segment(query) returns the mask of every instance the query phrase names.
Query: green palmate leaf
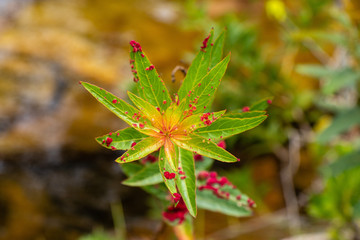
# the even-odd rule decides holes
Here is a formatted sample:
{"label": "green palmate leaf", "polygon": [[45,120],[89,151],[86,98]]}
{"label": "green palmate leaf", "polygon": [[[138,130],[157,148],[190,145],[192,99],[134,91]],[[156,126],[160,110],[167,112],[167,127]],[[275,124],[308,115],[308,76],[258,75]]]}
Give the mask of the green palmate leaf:
{"label": "green palmate leaf", "polygon": [[169,179],[167,179],[164,175],[165,172],[167,172],[170,174],[176,174],[178,173],[171,168],[169,163],[166,158],[164,147],[163,146],[160,150],[159,155],[159,169],[162,176],[164,182],[171,194],[177,193],[175,178]]}
{"label": "green palmate leaf", "polygon": [[149,164],[145,166],[139,171],[135,173],[129,178],[122,182],[124,185],[133,186],[144,186],[157,184],[162,182],[162,177],[158,169],[158,164],[156,163],[152,163],[154,164]]}
{"label": "green palmate leaf", "polygon": [[224,117],[219,119],[209,126],[207,127],[196,130],[195,133],[207,139],[211,139],[215,141],[229,137],[235,135],[253,128],[257,126],[265,120],[268,116],[262,115],[261,116],[249,118],[228,118]]}
{"label": "green palmate leaf", "polygon": [[[205,114],[201,114],[201,113],[189,116],[182,122],[182,128],[186,129],[188,133],[189,132],[196,130],[196,129],[206,127],[207,125],[212,123],[222,116],[223,116],[226,111],[224,110],[222,111]],[[209,123],[205,122],[207,121],[211,121]]]}
{"label": "green palmate leaf", "polygon": [[[248,206],[247,200],[250,198],[243,194],[237,189],[227,186],[224,187],[220,188],[220,192],[229,193],[229,196],[222,198],[213,193],[211,190],[205,189],[197,191],[197,201],[198,207],[204,209],[225,214],[232,216],[238,217],[251,216],[253,211]],[[237,199],[238,196],[241,196],[241,199]]]}
{"label": "green palmate leaf", "polygon": [[178,92],[179,99],[182,100],[194,86],[198,84],[202,78],[206,75],[209,70],[210,65],[211,61],[211,55],[213,46],[211,46],[211,44],[213,37],[213,29],[212,29],[208,37],[204,41],[206,41],[203,45],[201,49],[193,61],[188,70],[185,78]]}
{"label": "green palmate leaf", "polygon": [[163,143],[162,139],[160,139],[152,137],[149,137],[144,139],[127,151],[120,157],[116,159],[116,162],[121,163],[125,163],[133,161],[140,159],[157,150],[163,145]]}
{"label": "green palmate leaf", "polygon": [[262,99],[256,102],[250,106],[250,110],[253,111],[261,111],[266,110],[271,103],[273,99],[273,97],[268,97],[263,99]]}
{"label": "green palmate leaf", "polygon": [[242,110],[238,110],[240,111],[235,111],[224,115],[224,117],[229,118],[250,118],[255,117],[262,116],[266,115],[266,111],[252,111],[242,112]]}
{"label": "green palmate leaf", "polygon": [[141,133],[133,128],[127,128],[111,133],[96,138],[96,141],[103,146],[110,149],[126,150],[129,149],[134,142],[136,143],[142,140],[148,136],[146,135]]}
{"label": "green palmate leaf", "polygon": [[150,62],[143,52],[139,51],[135,53],[135,63],[136,69],[139,79],[140,80],[136,83],[139,84],[139,92],[141,97],[148,102],[156,107],[158,107],[162,110],[164,110],[169,106],[171,102],[171,98],[169,93],[164,83],[157,73],[155,68]]}
{"label": "green palmate leaf", "polygon": [[211,56],[211,60],[210,69],[214,67],[216,64],[220,62],[222,58],[223,50],[224,43],[226,30],[225,30],[221,32],[221,33],[214,42]]}
{"label": "green palmate leaf", "polygon": [[203,77],[199,83],[191,88],[188,94],[187,102],[192,105],[196,107],[196,111],[193,111],[194,114],[204,112],[204,110],[210,106],[213,99],[216,91],[226,70],[228,64],[230,59],[230,54],[226,57],[219,63],[214,67]]}
{"label": "green palmate leaf", "polygon": [[158,127],[162,125],[161,124],[159,121],[161,120],[161,115],[159,111],[151,104],[143,99],[128,91],[128,95],[131,100],[141,111],[144,115],[145,115],[146,119],[150,120],[154,126]]}
{"label": "green palmate leaf", "polygon": [[190,214],[195,218],[197,214],[196,203],[196,185],[195,168],[194,164],[193,153],[184,149],[178,148],[180,161],[179,164],[179,169],[178,173],[176,177],[176,184],[183,199],[188,209]]}
{"label": "green palmate leaf", "polygon": [[222,148],[217,146],[216,144],[209,140],[197,135],[193,134],[190,135],[180,140],[174,139],[174,142],[180,147],[189,151],[195,152],[198,154],[219,160],[219,161],[228,162],[235,162],[240,160],[238,159],[227,151]]}

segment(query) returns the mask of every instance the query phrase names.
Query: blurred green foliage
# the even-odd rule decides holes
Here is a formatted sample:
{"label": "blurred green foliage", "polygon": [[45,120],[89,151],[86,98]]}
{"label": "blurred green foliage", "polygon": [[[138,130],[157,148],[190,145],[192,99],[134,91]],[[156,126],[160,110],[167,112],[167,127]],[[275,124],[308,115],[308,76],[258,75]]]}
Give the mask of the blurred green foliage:
{"label": "blurred green foliage", "polygon": [[[243,10],[239,12],[232,11],[221,14],[215,19],[205,13],[212,11],[206,3],[200,6],[202,9],[197,16],[194,9],[199,7],[199,2],[189,0],[187,5],[189,16],[192,20],[187,20],[185,24],[194,20],[201,26],[213,25],[219,27],[227,26],[228,32],[226,46],[232,49],[232,58],[227,75],[227,80],[216,103],[231,109],[250,105],[249,99],[255,100],[274,95],[274,107],[269,110],[270,117],[263,125],[244,136],[249,140],[245,145],[251,146],[253,157],[276,152],[276,146],[287,146],[290,132],[294,130],[301,132],[308,131],[312,137],[305,139],[301,148],[309,156],[314,167],[318,166],[319,174],[318,180],[323,182],[323,188],[318,189],[310,186],[313,192],[307,207],[309,214],[314,217],[328,219],[331,226],[330,231],[332,239],[359,239],[360,177],[359,173],[360,159],[360,116],[359,99],[360,65],[360,28],[358,4],[351,1],[329,1],[303,0],[294,2],[273,0],[264,1],[267,22],[257,13]],[[234,147],[242,143],[241,139],[234,140],[230,145]],[[243,170],[234,170],[230,175],[243,174]]]}

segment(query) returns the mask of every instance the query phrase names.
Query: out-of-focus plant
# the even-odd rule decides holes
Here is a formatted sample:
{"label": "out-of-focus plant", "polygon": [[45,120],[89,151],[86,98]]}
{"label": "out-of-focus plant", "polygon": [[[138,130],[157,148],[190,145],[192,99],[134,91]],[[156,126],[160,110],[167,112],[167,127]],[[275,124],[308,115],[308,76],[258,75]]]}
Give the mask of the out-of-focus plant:
{"label": "out-of-focus plant", "polygon": [[[226,25],[228,29],[227,43],[235,49],[232,53],[233,60],[228,69],[226,77],[227,81],[226,88],[221,89],[224,97],[218,99],[219,105],[226,105],[230,108],[244,106],[244,98],[250,95],[256,98],[265,95],[276,95],[275,105],[282,109],[274,108],[272,112],[272,118],[263,125],[247,134],[264,146],[260,149],[264,152],[277,152],[276,146],[286,146],[291,139],[291,132],[298,132],[302,154],[310,156],[313,166],[321,164],[321,179],[324,183],[324,192],[316,194],[309,204],[309,212],[313,217],[329,219],[333,223],[332,234],[333,239],[359,239],[359,217],[358,213],[359,185],[358,176],[360,142],[359,135],[360,117],[359,102],[360,56],[358,9],[358,3],[351,1],[330,1],[303,0],[294,2],[276,0],[266,0],[264,6],[264,11],[269,19],[252,21],[251,16],[252,12],[246,12],[239,9],[231,14],[226,14],[216,19],[216,26]],[[271,38],[270,42],[262,43],[262,39]],[[237,95],[227,93],[234,91],[241,92]],[[208,16],[205,22],[212,22]],[[314,131],[316,138],[311,141]],[[195,4],[190,5],[194,8]]]}
{"label": "out-of-focus plant", "polygon": [[[255,127],[265,120],[267,116],[264,110],[272,100],[266,98],[256,103],[251,107],[251,111],[247,108],[233,111],[225,114],[225,111],[209,112],[216,91],[224,74],[230,59],[230,54],[222,60],[224,31],[214,41],[214,35],[212,30],[209,35],[205,38],[199,51],[188,70],[185,78],[177,94],[171,97],[162,80],[144,53],[139,43],[131,40],[130,62],[136,86],[136,95],[128,91],[128,95],[134,105],[133,106],[101,88],[86,82],[80,82],[97,100],[124,121],[131,127],[107,134],[96,139],[102,146],[114,150],[128,150],[115,161],[122,164],[123,170],[129,178],[122,183],[127,185],[141,187],[162,201],[166,205],[170,200],[172,204],[163,211],[163,217],[166,222],[174,226],[175,233],[179,239],[191,239],[192,235],[190,215],[196,217],[197,207],[238,217],[251,215],[255,202],[239,190],[225,177],[218,176],[216,172],[206,172],[214,159],[224,162],[236,162],[240,160],[225,150],[224,139],[240,133]],[[143,159],[140,164],[130,162]]]}
{"label": "out-of-focus plant", "polygon": [[359,104],[360,60],[359,29],[344,9],[338,6],[322,8],[322,13],[327,14],[336,28],[325,31],[317,29],[312,32],[315,37],[314,43],[320,48],[330,43],[334,50],[331,58],[320,64],[304,64],[297,67],[299,73],[319,79],[321,90],[316,96],[316,105],[326,113],[317,122],[317,132],[314,149],[324,160],[320,170],[324,185],[322,191],[314,195],[311,200],[308,209],[310,214],[315,217],[329,220],[331,224],[330,232],[332,239],[360,239],[359,223],[360,219],[359,211],[360,207],[360,177],[359,173],[360,167],[360,108]]}

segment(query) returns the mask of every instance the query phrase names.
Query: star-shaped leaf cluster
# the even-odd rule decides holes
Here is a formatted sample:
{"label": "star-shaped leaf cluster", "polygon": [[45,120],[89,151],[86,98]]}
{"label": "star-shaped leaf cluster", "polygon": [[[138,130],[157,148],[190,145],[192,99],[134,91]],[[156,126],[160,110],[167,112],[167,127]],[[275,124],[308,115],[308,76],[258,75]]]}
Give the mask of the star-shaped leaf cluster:
{"label": "star-shaped leaf cluster", "polygon": [[[194,154],[198,154],[224,162],[236,162],[240,160],[230,153],[217,145],[218,141],[253,128],[265,120],[267,116],[264,111],[254,111],[242,113],[235,113],[225,114],[225,111],[213,112],[209,111],[216,91],[225,72],[230,59],[230,54],[222,59],[224,31],[213,42],[213,30],[209,35],[203,42],[200,50],[189,68],[186,76],[177,94],[172,98],[163,81],[144,53],[139,43],[131,40],[130,63],[136,85],[136,94],[128,92],[129,97],[133,104],[131,105],[107,91],[101,88],[86,82],[80,82],[97,100],[129,125],[129,127],[97,138],[98,142],[105,147],[115,150],[127,150],[116,161],[121,164],[139,160],[154,152],[159,150],[158,170],[153,167],[143,171],[142,177],[155,171],[160,173],[164,182],[171,194],[180,194],[191,215],[196,217],[196,184]],[[147,181],[153,183],[158,182],[159,176]]]}

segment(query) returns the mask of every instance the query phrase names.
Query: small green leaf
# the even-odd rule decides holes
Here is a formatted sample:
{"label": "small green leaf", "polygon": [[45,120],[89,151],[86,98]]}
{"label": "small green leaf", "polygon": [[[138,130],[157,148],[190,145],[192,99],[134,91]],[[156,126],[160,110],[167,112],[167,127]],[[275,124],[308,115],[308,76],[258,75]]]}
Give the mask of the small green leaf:
{"label": "small green leaf", "polygon": [[[214,195],[212,191],[206,190],[198,190],[197,193],[197,203],[198,207],[204,209],[225,214],[236,217],[252,216],[252,212],[250,208],[248,207],[246,203],[242,203],[245,199],[246,195],[242,195],[242,202],[237,201],[232,197],[231,199],[219,198],[218,196]],[[225,188],[224,191],[226,191]]]}
{"label": "small green leaf", "polygon": [[209,126],[204,128],[201,128],[195,131],[195,133],[207,139],[211,139],[215,141],[229,137],[243,132],[253,128],[257,126],[265,120],[268,117],[263,115],[258,117],[246,118],[229,118],[223,117],[219,119]]}
{"label": "small green leaf", "polygon": [[156,163],[152,163],[154,164],[150,164],[146,165],[139,171],[134,174],[129,178],[122,182],[124,185],[133,186],[144,186],[157,184],[162,182],[162,178],[158,168],[158,164]]}
{"label": "small green leaf", "polygon": [[198,207],[213,211],[219,212],[233,216],[239,217],[244,216],[249,216],[252,212],[251,208],[256,206],[254,201],[244,194],[231,183],[227,178],[218,176],[215,172],[203,172],[198,175],[199,178],[197,182],[198,188],[197,194],[198,200]]}
{"label": "small green leaf", "polygon": [[179,148],[178,147],[179,155],[179,173],[176,177],[176,184],[183,199],[188,209],[190,214],[195,218],[197,214],[196,203],[196,184],[195,169],[193,156],[192,152]]}
{"label": "small green leaf", "polygon": [[[128,127],[130,128],[121,129],[113,133],[102,136],[96,138],[96,141],[103,146],[110,149],[113,147],[118,150],[125,150],[129,149],[134,142],[138,142],[147,137],[149,137],[146,135],[141,133],[133,128]],[[112,140],[110,144],[106,144],[108,143],[106,142],[108,138],[111,138]]]}
{"label": "small green leaf", "polygon": [[116,162],[121,163],[125,163],[133,161],[140,159],[157,150],[163,145],[163,143],[162,139],[160,139],[152,137],[149,137],[144,139],[131,148],[127,151],[120,157],[116,159]]}
{"label": "small green leaf", "polygon": [[261,111],[266,110],[273,99],[273,97],[269,97],[262,99],[256,102],[250,106],[250,110],[253,111]]}
{"label": "small green leaf", "polygon": [[219,161],[228,162],[234,162],[238,161],[238,159],[227,151],[222,148],[217,146],[216,144],[209,140],[197,135],[193,134],[190,135],[180,140],[174,138],[174,142],[180,147],[189,151],[195,152],[198,154],[219,160]]}
{"label": "small green leaf", "polygon": [[167,179],[164,177],[164,173],[167,172],[177,174],[170,166],[169,163],[166,158],[164,147],[163,146],[160,150],[159,155],[159,161],[158,159],[159,165],[159,169],[161,173],[163,180],[166,186],[170,192],[172,194],[177,193],[175,179]]}
{"label": "small green leaf", "polygon": [[210,107],[216,91],[226,70],[228,64],[230,60],[230,54],[226,57],[206,74],[197,85],[190,89],[189,94],[190,95],[187,99],[187,103],[191,104],[197,108],[193,112],[194,114],[204,112],[204,110]]}
{"label": "small green leaf", "polygon": [[186,97],[186,96],[193,87],[199,83],[202,78],[206,75],[209,70],[210,63],[211,59],[212,48],[211,44],[213,36],[213,29],[212,29],[209,35],[207,46],[205,49],[201,49],[193,61],[188,70],[185,78],[178,92],[179,99],[181,100]]}
{"label": "small green leaf", "polygon": [[168,91],[163,81],[159,76],[155,68],[149,69],[150,66],[153,66],[143,52],[139,51],[135,53],[135,61],[136,69],[139,79],[137,84],[141,85],[139,87],[140,96],[154,106],[158,107],[162,110],[166,110],[166,109],[170,104],[172,100]]}

